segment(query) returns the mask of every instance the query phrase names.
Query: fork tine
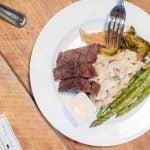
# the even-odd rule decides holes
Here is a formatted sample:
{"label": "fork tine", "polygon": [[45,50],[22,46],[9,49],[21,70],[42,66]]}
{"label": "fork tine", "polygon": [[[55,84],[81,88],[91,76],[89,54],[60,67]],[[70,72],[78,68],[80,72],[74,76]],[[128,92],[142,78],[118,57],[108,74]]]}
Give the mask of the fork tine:
{"label": "fork tine", "polygon": [[120,20],[119,16],[118,18],[117,16],[115,23],[114,33],[113,38],[114,36],[113,40],[112,47],[116,48],[116,40],[119,26]]}
{"label": "fork tine", "polygon": [[122,28],[121,26],[120,35],[124,34],[123,33],[124,27],[125,20],[123,19],[122,19],[121,24]]}
{"label": "fork tine", "polygon": [[[120,23],[117,36],[116,40],[117,38],[116,44],[120,43],[123,33],[124,28],[124,24],[125,20],[124,19],[120,19]],[[117,48],[119,48],[119,45],[116,45]]]}
{"label": "fork tine", "polygon": [[114,38],[115,30],[114,32],[116,23],[116,17],[114,17],[112,21],[111,27],[111,31],[110,38],[111,39],[109,45],[110,46],[112,47],[114,42]]}
{"label": "fork tine", "polygon": [[116,18],[116,23],[115,34],[115,38],[113,46],[114,48],[118,48],[118,41],[119,43],[118,38],[119,34],[120,36],[119,30],[121,26],[122,16],[122,14],[121,11],[118,15],[117,20]]}
{"label": "fork tine", "polygon": [[112,18],[108,17],[108,22],[106,34],[106,46],[108,47],[109,46],[109,42],[110,38],[108,37],[110,37],[110,33],[111,31],[110,30]]}
{"label": "fork tine", "polygon": [[111,47],[115,48],[116,39],[118,26],[120,21],[119,17],[120,18],[121,17],[121,13],[119,11],[119,13],[116,11],[112,11],[111,15],[114,15],[115,17],[115,21],[113,30],[111,39],[112,39]]}
{"label": "fork tine", "polygon": [[109,17],[108,29],[107,34],[107,46],[110,47],[111,47],[112,39],[112,32],[114,27],[115,19],[114,17]]}

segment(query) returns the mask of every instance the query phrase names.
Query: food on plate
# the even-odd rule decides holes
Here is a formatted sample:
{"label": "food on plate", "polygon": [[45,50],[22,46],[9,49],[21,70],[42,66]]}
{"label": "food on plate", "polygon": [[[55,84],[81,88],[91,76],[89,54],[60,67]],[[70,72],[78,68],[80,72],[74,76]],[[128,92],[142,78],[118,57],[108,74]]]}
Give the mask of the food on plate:
{"label": "food on plate", "polygon": [[113,97],[123,88],[127,85],[129,81],[136,72],[140,70],[144,64],[141,61],[137,60],[137,53],[133,51],[128,50],[124,50],[124,51],[118,53],[112,56],[107,56],[99,54],[97,57],[97,61],[94,64],[94,66],[98,75],[91,80],[93,80],[101,85],[101,89],[100,90],[96,96],[94,95],[91,96],[91,99],[95,105],[99,108],[112,102],[114,99]]}
{"label": "food on plate", "polygon": [[84,63],[92,63],[96,61],[97,55],[100,48],[100,44],[93,44],[79,48],[74,49],[65,51],[66,52],[60,52],[57,59],[57,66],[60,66],[68,64],[73,63],[73,62],[81,64]]}
{"label": "food on plate", "polygon": [[84,64],[76,63],[69,63],[71,64],[67,64],[63,66],[64,65],[60,66],[59,66],[55,68],[54,69],[54,76],[55,80],[61,80],[74,77],[76,78],[79,77],[87,78],[91,78],[95,76],[96,76],[96,72],[95,69],[91,63],[82,63]]}
{"label": "food on plate", "polygon": [[[148,53],[150,49],[150,45],[149,42],[148,42],[142,38],[136,35],[136,31],[135,31],[134,27],[131,26],[129,30],[126,32],[125,32],[121,41],[120,49],[124,50],[125,49],[129,49],[138,53],[138,59],[142,60],[144,56],[146,56]],[[102,47],[100,53],[103,53],[107,55],[112,55],[116,53],[117,51],[116,49],[112,49],[105,47],[105,32],[100,32],[88,33],[82,29],[80,29],[80,36],[82,40],[88,44],[97,43],[101,43],[99,44],[103,45],[103,49]]]}
{"label": "food on plate", "polygon": [[60,81],[59,87],[59,91],[62,92],[83,92],[94,95],[98,94],[98,93],[100,89],[100,85],[94,81],[88,80],[90,79],[80,78],[70,78]]}
{"label": "food on plate", "polygon": [[117,49],[113,49],[111,48],[105,47],[106,43],[105,42],[105,32],[100,32],[88,33],[82,29],[80,29],[80,34],[81,40],[87,43],[88,44],[96,43],[100,43],[102,45],[100,50],[99,53],[101,54],[112,55],[116,53],[117,51]]}
{"label": "food on plate", "polygon": [[[97,115],[97,119],[91,124],[91,128],[99,125],[111,118],[113,116],[119,117],[125,114],[141,103],[150,93],[150,45],[147,41],[140,37],[136,35],[135,29],[132,27],[126,32],[125,32],[121,41],[120,49],[110,49],[109,47],[105,47],[105,32],[92,33],[88,33],[82,29],[80,29],[80,34],[81,40],[90,45],[74,49],[68,50],[64,52],[60,52],[57,59],[57,64],[53,71],[55,80],[61,80],[59,84],[59,92],[83,92],[87,94],[91,101],[99,111]],[[82,104],[81,99],[76,102]],[[80,107],[78,103],[77,107]]]}
{"label": "food on plate", "polygon": [[136,35],[136,33],[134,27],[131,27],[129,31],[125,32],[123,38],[122,37],[121,47],[119,48],[125,49],[129,49],[133,50],[137,52],[142,56],[143,56],[147,55],[150,50],[150,45],[147,41],[140,37]]}
{"label": "food on plate", "polygon": [[79,125],[80,124],[84,121],[88,119],[90,116],[91,115],[96,111],[96,108],[91,102],[87,95],[83,93],[80,93],[78,94],[69,102],[65,105],[68,112],[69,112],[68,116],[70,119],[71,120],[73,119],[75,125]]}
{"label": "food on plate", "polygon": [[97,118],[91,125],[92,128],[101,124],[113,116],[121,116],[128,112],[139,104],[144,100],[144,98],[150,95],[150,68],[147,69],[142,69],[134,75],[134,77],[130,79],[130,80],[127,87],[123,89],[115,96],[115,100],[110,104],[101,108],[98,114],[97,113]]}
{"label": "food on plate", "polygon": [[98,53],[105,55],[111,56],[114,55],[117,51],[117,49],[110,48],[104,47],[102,47],[100,52]]}
{"label": "food on plate", "polygon": [[[102,124],[104,122],[114,115],[121,116],[128,112],[142,102],[144,98],[150,94],[149,91],[150,85],[148,79],[144,78],[143,83],[138,87],[133,84],[134,90],[128,84],[135,79],[134,75],[137,73],[136,77],[137,78],[143,75],[137,72],[142,69],[140,68],[149,69],[150,51],[150,45],[147,41],[140,37],[136,35],[134,27],[131,27],[128,31],[124,33],[119,50],[114,50],[107,48],[104,45],[99,52],[96,63],[94,63],[95,68],[98,75],[92,79],[100,84],[101,88],[99,92],[96,96],[91,94],[90,98],[98,108],[103,107],[98,114],[97,120],[92,123],[91,126],[92,127]],[[80,29],[80,36],[82,40],[88,44],[88,43],[92,42],[97,43],[101,43],[94,37],[100,36],[100,32],[96,33],[87,33]],[[122,93],[118,91],[127,90],[121,94],[122,97],[116,98],[118,93]],[[136,93],[135,91],[139,92],[142,88],[144,90],[140,93]],[[129,98],[126,96],[129,91]],[[104,34],[101,38],[105,39]],[[113,103],[117,104],[113,109],[114,104]],[[143,70],[139,72],[144,72]],[[137,85],[141,83],[140,81]],[[148,82],[147,84],[144,82]]]}
{"label": "food on plate", "polygon": [[100,32],[88,33],[82,29],[80,29],[80,36],[82,40],[83,42],[84,40],[87,44],[100,43],[101,45],[105,45],[105,32]]}
{"label": "food on plate", "polygon": [[100,49],[100,44],[93,44],[79,48],[74,49],[65,51],[66,52],[60,52],[57,59],[57,64],[56,68],[53,69],[54,77],[55,80],[62,80],[59,84],[59,91],[62,92],[83,92],[93,94],[97,94],[100,88],[100,85],[97,83],[93,81],[87,80],[90,78],[92,78],[97,75],[94,67],[92,63],[93,63],[96,61],[98,52]]}

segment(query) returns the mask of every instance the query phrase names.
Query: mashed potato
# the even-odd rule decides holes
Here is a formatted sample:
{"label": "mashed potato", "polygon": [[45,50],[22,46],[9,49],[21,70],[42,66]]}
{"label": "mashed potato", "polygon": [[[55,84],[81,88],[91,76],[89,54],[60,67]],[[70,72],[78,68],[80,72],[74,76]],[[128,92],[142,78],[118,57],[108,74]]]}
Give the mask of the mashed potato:
{"label": "mashed potato", "polygon": [[98,76],[92,79],[101,85],[101,88],[97,96],[91,96],[91,98],[94,103],[97,107],[98,108],[101,106],[106,105],[112,102],[114,99],[113,97],[123,88],[127,85],[129,81],[136,72],[141,69],[141,68],[143,64],[142,62],[137,60],[137,53],[133,51],[127,50],[125,50],[113,56],[108,56],[98,55],[98,57],[96,62],[94,65],[95,68],[98,75]]}

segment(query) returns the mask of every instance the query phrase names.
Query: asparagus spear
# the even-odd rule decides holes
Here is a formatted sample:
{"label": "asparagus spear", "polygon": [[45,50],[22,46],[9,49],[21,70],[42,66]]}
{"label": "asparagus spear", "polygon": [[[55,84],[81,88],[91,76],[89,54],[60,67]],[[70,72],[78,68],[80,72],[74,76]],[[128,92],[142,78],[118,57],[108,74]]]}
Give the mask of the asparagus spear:
{"label": "asparagus spear", "polygon": [[[103,108],[102,109],[98,114],[97,116],[97,120],[94,121],[91,125],[91,127],[93,127],[97,126],[101,124],[107,120],[114,115],[116,115],[116,113],[125,107],[127,109],[126,107],[132,102],[137,105],[140,100],[139,99],[139,97],[141,97],[140,99],[144,99],[145,98],[144,94],[145,96],[145,90],[148,89],[149,89],[150,85],[150,68],[147,69],[142,71],[142,75],[141,73],[141,71],[139,75],[138,75],[136,80],[131,80],[133,81],[130,87],[131,88],[132,86],[133,90],[135,88],[137,83],[140,81],[142,81],[141,85],[140,85],[133,91],[132,92],[130,88],[130,93],[128,87],[127,90],[128,96],[126,95],[125,90],[122,94],[124,97],[125,98],[121,100],[119,104],[118,104],[113,107],[110,105],[107,106]],[[132,104],[132,107],[130,107],[131,110],[133,106]],[[136,99],[136,100],[134,103],[133,101]],[[125,97],[127,96],[127,98]]]}
{"label": "asparagus spear", "polygon": [[102,117],[104,118],[99,118],[92,122],[90,126],[91,127],[95,127],[102,124],[103,123],[109,119],[109,117]]}
{"label": "asparagus spear", "polygon": [[141,85],[136,88],[135,89],[134,91],[130,92],[126,98],[122,99],[122,100],[119,104],[114,107],[113,107],[112,111],[117,112],[118,111],[129,104],[130,102],[131,104],[131,101],[135,99],[138,95],[144,91],[145,89],[150,87],[150,72],[147,77],[145,79]]}
{"label": "asparagus spear", "polygon": [[144,90],[146,91],[142,92],[144,93],[140,95],[135,102],[124,108],[117,113],[117,117],[118,117],[122,116],[130,111],[137,106],[149,95],[150,95],[150,88],[148,88]]}
{"label": "asparagus spear", "polygon": [[[144,82],[142,83],[144,84],[138,88],[147,89],[149,90],[143,90],[145,91],[142,93],[141,93],[137,94],[137,98],[135,94],[131,94],[130,97],[131,95],[131,99],[129,98],[125,99],[123,104],[121,104],[115,109],[113,109],[108,112],[105,112],[107,113],[103,115],[105,116],[101,116],[94,121],[92,123],[90,127],[95,127],[102,124],[103,123],[109,119],[113,116],[117,114],[117,116],[119,116],[123,115],[128,112],[135,107],[144,100],[145,97],[149,94],[150,94],[150,89],[149,89],[150,85],[150,78],[149,80],[149,84],[146,86],[143,85],[148,81],[147,80]],[[127,105],[127,100],[133,100],[134,99],[136,99],[136,101],[130,105],[128,106],[130,107],[125,106]],[[125,108],[125,109],[122,108],[126,107]],[[135,93],[137,92],[136,90]],[[142,90],[140,91],[142,92]],[[120,112],[118,113],[116,112]]]}
{"label": "asparagus spear", "polygon": [[99,117],[103,116],[104,112],[106,112],[106,110],[108,110],[109,105],[102,107],[98,113],[97,116],[97,118],[101,118]]}
{"label": "asparagus spear", "polygon": [[[104,117],[109,119],[111,117],[115,115],[119,112],[124,108],[128,109],[126,107],[131,104],[132,106],[132,102],[134,105],[134,103],[138,103],[137,100],[138,102],[138,97],[144,97],[145,93],[144,95],[144,91],[147,89],[149,89],[150,85],[150,73],[149,75],[142,84],[138,87],[131,93],[125,98],[123,99],[122,100],[119,104],[114,107],[108,112],[102,117]],[[131,106],[131,109],[129,111],[133,108]]]}
{"label": "asparagus spear", "polygon": [[136,87],[140,86],[140,85],[145,79],[150,72],[150,69],[146,69],[146,70],[141,69],[138,73],[135,73],[137,74],[133,77],[132,78],[129,82],[129,84],[127,88],[121,90],[117,96],[116,97],[114,101],[114,103],[113,101],[110,105],[106,106],[100,110],[98,114],[97,113],[97,118],[98,118],[104,115],[109,112],[112,113],[112,111],[111,110],[116,106],[124,99],[126,98],[128,94],[133,92]]}
{"label": "asparagus spear", "polygon": [[109,106],[113,107],[117,106],[120,101],[121,103],[122,99],[123,99],[137,87],[140,86],[141,83],[143,82],[150,72],[150,69],[145,69],[147,70],[143,70],[141,71],[131,79],[132,80],[128,82],[130,82],[127,88],[125,88],[122,92],[122,94]]}

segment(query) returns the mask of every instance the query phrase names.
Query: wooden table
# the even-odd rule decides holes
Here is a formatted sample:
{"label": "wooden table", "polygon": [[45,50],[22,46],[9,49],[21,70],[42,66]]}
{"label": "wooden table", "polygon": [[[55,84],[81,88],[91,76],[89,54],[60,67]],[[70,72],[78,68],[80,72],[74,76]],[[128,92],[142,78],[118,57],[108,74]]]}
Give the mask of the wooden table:
{"label": "wooden table", "polygon": [[[150,131],[141,137],[129,143],[114,147],[106,148],[96,148],[88,146],[83,145],[75,142],[65,137],[52,128],[44,118],[34,103],[29,82],[29,63],[32,50],[34,44],[37,37],[41,30],[48,20],[52,17],[59,11],[66,6],[76,1],[77,0],[14,0],[16,1],[8,0],[0,0],[0,2],[12,7],[25,13],[28,19],[28,21],[25,27],[20,29],[13,26],[2,20],[0,20],[0,114],[5,113],[7,116],[17,137],[19,140],[24,150],[85,150],[98,150],[96,149],[105,150],[150,150]],[[129,1],[139,6],[149,13],[150,13],[150,0],[131,0]]]}

